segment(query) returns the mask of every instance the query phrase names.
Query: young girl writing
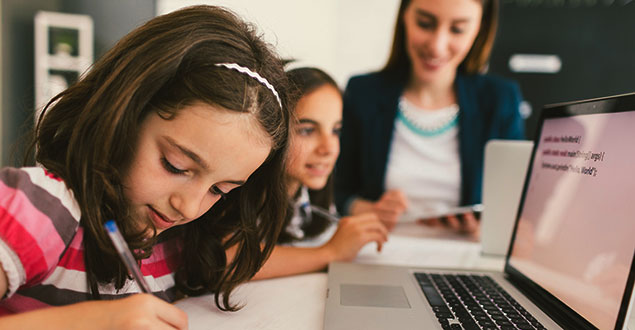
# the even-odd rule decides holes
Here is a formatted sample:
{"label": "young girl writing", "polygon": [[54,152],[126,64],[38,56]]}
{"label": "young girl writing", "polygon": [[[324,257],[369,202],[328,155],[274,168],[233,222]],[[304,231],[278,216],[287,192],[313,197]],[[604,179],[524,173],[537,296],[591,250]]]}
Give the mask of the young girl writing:
{"label": "young girl writing", "polygon": [[[0,318],[0,328],[92,328],[187,328],[187,315],[169,303],[180,293],[191,295],[215,293],[217,306],[225,310],[236,310],[229,300],[233,288],[255,275],[272,249],[285,217],[286,197],[282,175],[288,137],[287,80],[280,60],[249,26],[228,11],[215,7],[195,6],[154,18],[122,39],[80,81],[54,98],[40,119],[35,132],[34,150],[40,167],[3,169],[0,173],[0,314],[16,314]],[[143,294],[130,277],[107,236],[103,223],[114,218],[139,262],[153,295]],[[228,262],[224,250],[234,248],[237,256]]]}
{"label": "young girl writing", "polygon": [[263,278],[296,274],[324,269],[331,261],[352,260],[363,246],[370,242],[377,242],[379,250],[387,238],[387,230],[374,213],[342,218],[337,223],[325,216],[312,210],[312,205],[334,213],[332,180],[331,173],[339,153],[339,135],[342,124],[342,96],[334,80],[321,70],[313,68],[299,68],[287,72],[291,84],[297,88],[299,99],[295,108],[296,122],[293,131],[286,172],[286,184],[290,207],[279,241],[281,245],[276,246],[271,256],[255,278]]}

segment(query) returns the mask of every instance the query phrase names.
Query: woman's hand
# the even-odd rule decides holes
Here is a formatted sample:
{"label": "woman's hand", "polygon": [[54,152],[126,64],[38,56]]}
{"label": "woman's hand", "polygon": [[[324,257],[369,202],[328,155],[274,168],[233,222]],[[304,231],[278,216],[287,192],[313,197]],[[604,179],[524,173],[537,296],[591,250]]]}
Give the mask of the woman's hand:
{"label": "woman's hand", "polygon": [[446,227],[456,231],[460,233],[465,234],[472,236],[478,237],[480,233],[480,226],[479,221],[476,216],[473,212],[463,213],[465,214],[456,215],[452,215],[444,216],[440,218],[435,218],[421,219],[417,222],[427,226],[434,227]]}
{"label": "woman's hand", "polygon": [[408,206],[407,198],[400,190],[388,190],[382,195],[378,201],[374,203],[373,208],[374,211],[379,217],[389,231],[392,231],[400,217],[404,213]]}
{"label": "woman's hand", "polygon": [[46,308],[0,318],[0,328],[5,329],[131,329],[188,329],[187,314],[178,308],[150,294],[136,294],[122,299],[103,301],[90,301],[59,307]]}
{"label": "woman's hand", "polygon": [[388,240],[388,231],[385,226],[374,213],[366,213],[358,215],[345,217],[340,219],[338,227],[334,235],[322,248],[329,250],[333,261],[351,261],[356,257],[360,249],[368,243],[373,241],[377,243],[377,250],[381,252],[382,244]]}
{"label": "woman's hand", "polygon": [[369,212],[375,213],[388,231],[392,231],[400,217],[404,213],[408,206],[407,198],[403,192],[396,190],[388,190],[382,194],[379,200],[373,202],[361,199],[355,200],[351,206],[351,214],[361,214]]}

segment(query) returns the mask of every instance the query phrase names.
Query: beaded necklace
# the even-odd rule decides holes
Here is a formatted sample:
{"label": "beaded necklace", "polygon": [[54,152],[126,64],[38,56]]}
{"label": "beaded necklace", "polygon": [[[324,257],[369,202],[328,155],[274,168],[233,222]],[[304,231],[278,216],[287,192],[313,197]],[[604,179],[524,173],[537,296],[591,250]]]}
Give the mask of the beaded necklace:
{"label": "beaded necklace", "polygon": [[459,108],[457,103],[442,109],[436,110],[432,112],[424,112],[419,109],[408,101],[401,97],[398,104],[398,110],[397,117],[403,124],[418,135],[426,137],[435,137],[458,125],[458,116]]}

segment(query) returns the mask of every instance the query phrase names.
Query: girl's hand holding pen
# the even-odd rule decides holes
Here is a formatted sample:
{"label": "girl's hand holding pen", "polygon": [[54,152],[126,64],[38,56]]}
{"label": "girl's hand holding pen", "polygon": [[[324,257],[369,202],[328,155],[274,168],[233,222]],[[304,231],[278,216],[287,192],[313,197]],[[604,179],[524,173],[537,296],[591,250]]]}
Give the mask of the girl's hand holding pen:
{"label": "girl's hand holding pen", "polygon": [[338,228],[333,236],[323,247],[329,251],[332,256],[331,260],[338,261],[351,261],[356,257],[360,249],[368,243],[373,241],[377,243],[377,250],[381,251],[383,243],[387,241],[388,237],[388,230],[375,213],[365,213],[359,215],[343,217],[339,220]]}
{"label": "girl's hand holding pen", "polygon": [[123,299],[108,301],[111,305],[106,310],[111,330],[112,329],[188,329],[188,323],[187,314],[175,306],[164,301],[150,294],[137,294]]}
{"label": "girl's hand holding pen", "polygon": [[112,313],[112,329],[187,329],[187,314],[176,307],[152,295],[150,287],[146,282],[124,238],[118,228],[114,220],[109,220],[104,225],[113,243],[123,262],[137,284],[140,290],[147,294],[134,295],[118,301],[112,301],[117,304],[111,307],[116,310]]}

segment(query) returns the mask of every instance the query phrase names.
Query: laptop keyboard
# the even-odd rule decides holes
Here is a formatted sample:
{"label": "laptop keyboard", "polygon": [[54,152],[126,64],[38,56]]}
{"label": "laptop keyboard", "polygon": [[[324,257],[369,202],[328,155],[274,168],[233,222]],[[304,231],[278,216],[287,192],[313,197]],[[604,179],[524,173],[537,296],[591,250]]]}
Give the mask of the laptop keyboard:
{"label": "laptop keyboard", "polygon": [[415,273],[417,280],[443,329],[462,329],[469,330],[474,329],[531,330],[536,329],[540,330],[547,329],[540,323],[493,280],[488,276],[427,273]]}

